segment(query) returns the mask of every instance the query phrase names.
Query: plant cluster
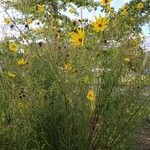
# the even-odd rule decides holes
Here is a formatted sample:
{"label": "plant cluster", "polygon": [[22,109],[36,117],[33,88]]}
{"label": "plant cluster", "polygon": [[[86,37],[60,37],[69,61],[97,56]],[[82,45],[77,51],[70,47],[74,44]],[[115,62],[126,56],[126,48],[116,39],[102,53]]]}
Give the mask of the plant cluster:
{"label": "plant cluster", "polygon": [[[0,58],[1,62],[0,69],[0,117],[0,149],[5,150],[34,150],[97,150],[115,150],[136,149],[135,138],[135,132],[141,120],[149,115],[149,107],[148,97],[144,96],[144,87],[150,84],[149,80],[149,76],[143,73],[145,68],[148,64],[148,58],[142,46],[143,38],[140,33],[141,25],[148,20],[149,13],[148,9],[150,4],[149,0],[144,2],[137,0],[133,0],[131,3],[127,4],[117,12],[111,6],[111,0],[102,0],[98,3],[87,1],[70,0],[62,1],[55,1],[58,7],[54,7],[53,2],[49,1],[41,2],[43,1],[28,0],[23,2],[18,0],[17,2],[12,4],[8,3],[9,7],[11,5],[29,15],[21,20],[15,20],[9,16],[3,20],[8,27],[17,28],[20,32],[20,37],[16,38],[8,37],[0,43]],[[59,9],[64,9],[70,6],[70,13],[76,13],[73,2],[79,7],[81,6],[94,8],[100,5],[105,16],[96,17],[94,21],[87,21],[82,18],[76,21],[72,21],[59,13]],[[31,28],[32,24],[36,19],[40,20],[43,25],[36,29]],[[26,30],[22,32],[17,25],[19,23],[24,23]]]}

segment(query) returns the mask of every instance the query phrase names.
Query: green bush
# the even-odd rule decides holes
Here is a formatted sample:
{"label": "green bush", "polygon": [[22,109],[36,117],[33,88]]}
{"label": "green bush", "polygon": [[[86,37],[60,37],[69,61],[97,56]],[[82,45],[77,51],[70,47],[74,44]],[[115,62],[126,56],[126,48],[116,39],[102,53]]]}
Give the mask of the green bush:
{"label": "green bush", "polygon": [[[106,150],[115,150],[136,149],[135,139],[136,129],[143,118],[147,117],[149,113],[148,106],[148,97],[144,96],[142,92],[145,86],[149,84],[146,76],[142,73],[145,68],[145,55],[144,51],[141,47],[142,40],[139,31],[133,31],[133,24],[139,24],[139,20],[136,20],[136,15],[132,17],[132,10],[136,10],[136,14],[139,15],[141,10],[136,9],[136,2],[127,13],[130,14],[124,16],[120,12],[108,12],[107,7],[103,6],[104,11],[106,11],[106,19],[109,18],[109,22],[103,30],[99,32],[92,31],[94,27],[89,23],[86,27],[75,25],[72,21],[62,20],[57,16],[49,15],[46,8],[41,13],[35,10],[35,16],[46,24],[44,27],[35,31],[31,29],[27,32],[21,32],[21,37],[17,39],[6,38],[1,44],[1,57],[2,62],[0,76],[1,83],[0,98],[0,112],[1,116],[0,123],[0,149],[5,150],[58,150]],[[22,39],[32,39],[33,43],[27,45],[21,44]],[[45,38],[47,43],[36,43],[34,38]],[[20,52],[22,48],[24,52]]]}

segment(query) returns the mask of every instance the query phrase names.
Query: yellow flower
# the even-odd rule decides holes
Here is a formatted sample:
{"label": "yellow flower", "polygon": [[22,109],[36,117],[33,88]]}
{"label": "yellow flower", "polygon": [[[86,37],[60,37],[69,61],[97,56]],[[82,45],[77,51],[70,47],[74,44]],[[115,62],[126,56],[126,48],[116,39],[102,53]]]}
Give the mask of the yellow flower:
{"label": "yellow flower", "polygon": [[13,21],[11,18],[5,18],[4,21],[5,24],[10,25],[14,22]]}
{"label": "yellow flower", "polygon": [[138,3],[136,7],[137,9],[141,9],[144,8],[144,4],[142,3]]}
{"label": "yellow flower", "polygon": [[122,9],[121,14],[123,16],[127,16],[128,14],[127,9]]}
{"label": "yellow flower", "polygon": [[75,8],[72,6],[71,6],[69,10],[70,13],[72,14],[76,12]]}
{"label": "yellow flower", "polygon": [[64,69],[66,72],[70,72],[71,71],[73,67],[72,64],[68,63],[64,65]]}
{"label": "yellow flower", "polygon": [[41,27],[39,29],[38,27],[35,31],[39,33],[44,33],[45,31],[45,29]]}
{"label": "yellow flower", "polygon": [[84,30],[79,29],[79,30],[76,31],[78,32],[73,32],[69,33],[71,40],[72,44],[78,47],[83,46],[83,44],[85,36]]}
{"label": "yellow flower", "polygon": [[86,84],[88,84],[90,79],[88,78],[90,77],[86,76],[84,77],[82,82]]}
{"label": "yellow flower", "polygon": [[93,101],[94,101],[96,97],[94,91],[93,90],[89,90],[87,94],[87,99],[92,102]]}
{"label": "yellow flower", "polygon": [[100,0],[101,5],[105,6],[111,4],[109,3],[113,0]]}
{"label": "yellow flower", "polygon": [[111,13],[115,12],[114,11],[114,10],[109,4],[107,7],[106,5],[106,10]]}
{"label": "yellow flower", "polygon": [[41,4],[38,4],[36,8],[38,12],[39,13],[43,13],[45,8],[45,5]]}
{"label": "yellow flower", "polygon": [[32,24],[33,21],[32,18],[29,18],[26,20],[27,24]]}
{"label": "yellow flower", "polygon": [[131,61],[130,58],[126,57],[125,59],[124,57],[124,61],[128,63],[129,62]]}
{"label": "yellow flower", "polygon": [[17,75],[16,74],[15,72],[10,72],[10,71],[7,73],[8,77],[13,78]]}
{"label": "yellow flower", "polygon": [[102,32],[107,28],[109,21],[106,17],[98,17],[100,18],[96,18],[96,21],[92,23],[92,27],[93,26],[95,31],[98,32],[102,31],[100,32]]}
{"label": "yellow flower", "polygon": [[14,42],[10,42],[9,45],[9,50],[13,52],[17,52],[19,49],[19,45]]}
{"label": "yellow flower", "polygon": [[21,59],[17,61],[17,64],[20,66],[22,66],[27,64],[27,60],[26,60],[23,58],[21,58]]}

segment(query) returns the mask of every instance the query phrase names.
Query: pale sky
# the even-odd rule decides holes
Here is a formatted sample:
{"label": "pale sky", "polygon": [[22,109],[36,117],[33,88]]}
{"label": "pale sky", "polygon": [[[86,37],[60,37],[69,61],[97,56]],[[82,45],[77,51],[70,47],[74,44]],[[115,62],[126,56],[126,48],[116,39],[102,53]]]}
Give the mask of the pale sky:
{"label": "pale sky", "polygon": [[[18,37],[19,36],[19,32],[14,28],[13,30],[8,26],[4,24],[4,18],[6,18],[9,16],[5,13],[5,9],[1,6],[0,7],[0,23],[1,21],[0,28],[0,39],[3,39],[4,36],[14,36]],[[100,7],[97,11],[93,11],[89,13],[88,11],[84,9],[83,12],[83,18],[88,18],[89,20],[93,20],[95,15],[96,16],[102,15],[100,9]],[[114,0],[111,2],[111,6],[115,8],[116,11],[120,8],[126,3],[130,1],[131,0]],[[19,18],[23,18],[24,16],[24,15],[16,11],[15,9],[11,8],[8,11],[9,15],[13,18],[15,19]],[[70,13],[68,12],[70,11],[63,12],[63,14],[64,14],[71,18],[72,19],[78,19],[80,18],[80,14],[81,10],[79,9],[77,9],[77,11],[79,14],[79,16],[75,16]],[[145,36],[150,36],[148,25],[147,25],[143,27],[143,32]],[[24,30],[24,26],[20,25],[16,25],[21,29],[19,30]],[[99,2],[99,0],[95,0],[98,2]],[[33,27],[35,26],[33,23]]]}
{"label": "pale sky", "polygon": [[[89,18],[87,19],[92,20],[96,17],[95,16],[103,15],[100,10],[100,7],[97,11],[93,11],[89,13],[86,9],[83,9],[83,18]],[[126,3],[130,2],[132,0],[112,0],[111,5],[111,6],[115,8],[116,11],[120,8]],[[150,36],[150,31],[149,31],[150,29],[148,25],[146,25],[142,27],[143,33],[145,36]],[[76,16],[72,14],[68,12],[70,11],[65,11],[67,12],[63,12],[63,14],[71,18],[72,19],[80,19],[81,17],[81,15],[77,16]],[[77,12],[80,14],[81,14],[81,10],[76,8]],[[96,0],[94,1],[98,2],[101,0]]]}
{"label": "pale sky", "polygon": [[[16,19],[21,18],[19,19],[23,18],[23,14],[22,14],[14,9],[12,8],[10,8],[9,11],[8,9],[6,14],[6,10],[1,6],[0,7],[0,23],[1,21],[0,26],[0,40],[4,38],[6,36],[12,36],[19,37],[20,34],[19,33],[16,28],[12,29],[11,30],[10,25],[5,25],[4,20],[4,18],[8,18],[8,17],[7,13],[9,14],[11,18]],[[20,25],[16,25],[21,29],[19,30],[23,30],[23,27]]]}
{"label": "pale sky", "polygon": [[[86,18],[90,19],[90,20],[94,19],[94,16],[98,16],[101,15],[100,8],[96,11],[93,11],[89,13],[85,8],[83,11],[83,17]],[[111,6],[115,8],[116,11],[120,8],[126,3],[130,1],[131,0],[114,0],[111,2]],[[79,17],[75,16],[67,11],[67,12],[62,13],[64,14],[72,18],[73,19],[77,19],[75,18],[79,19]],[[80,14],[81,10],[80,12],[80,9],[76,9],[79,14]],[[94,1],[98,2],[101,0],[96,0]]]}

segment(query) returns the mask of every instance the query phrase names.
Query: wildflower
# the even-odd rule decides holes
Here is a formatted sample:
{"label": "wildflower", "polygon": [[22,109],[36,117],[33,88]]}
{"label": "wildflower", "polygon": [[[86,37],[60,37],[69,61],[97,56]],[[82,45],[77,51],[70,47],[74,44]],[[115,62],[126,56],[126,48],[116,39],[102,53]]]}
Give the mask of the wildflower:
{"label": "wildflower", "polygon": [[126,57],[125,59],[124,57],[124,61],[128,63],[131,61],[130,58]]}
{"label": "wildflower", "polygon": [[121,14],[123,16],[127,16],[128,14],[127,9],[122,9]]}
{"label": "wildflower", "polygon": [[17,52],[19,49],[19,45],[14,42],[10,42],[9,45],[9,50],[13,52]]}
{"label": "wildflower", "polygon": [[100,0],[101,5],[105,6],[111,4],[109,3],[113,0]]}
{"label": "wildflower", "polygon": [[5,18],[4,21],[5,24],[10,25],[13,23],[13,22],[11,18]]}
{"label": "wildflower", "polygon": [[52,30],[53,32],[57,32],[59,30],[58,27],[54,26],[53,25]]}
{"label": "wildflower", "polygon": [[139,45],[139,41],[140,42],[138,38],[135,38],[137,39],[133,39],[131,42],[131,45],[135,47]]}
{"label": "wildflower", "polygon": [[38,27],[35,31],[39,33],[44,33],[45,31],[45,29],[41,27],[39,29]]}
{"label": "wildflower", "polygon": [[36,8],[38,12],[39,13],[43,13],[45,8],[45,5],[41,4],[38,4],[36,7]]}
{"label": "wildflower", "polygon": [[144,8],[144,4],[142,3],[138,3],[136,7],[136,8],[140,10],[140,9]]}
{"label": "wildflower", "polygon": [[68,34],[70,35],[72,44],[78,47],[81,46],[83,46],[83,44],[85,36],[84,30],[79,29],[79,30],[76,31],[78,32],[72,32]]}
{"label": "wildflower", "polygon": [[8,77],[13,78],[16,76],[16,73],[8,71],[10,72],[7,73]]}
{"label": "wildflower", "polygon": [[96,18],[96,21],[92,23],[92,27],[93,26],[95,31],[98,32],[102,31],[100,32],[102,32],[107,28],[109,21],[106,17],[98,17],[100,18]]}
{"label": "wildflower", "polygon": [[76,12],[75,8],[72,6],[71,6],[69,10],[70,13],[72,14]]}
{"label": "wildflower", "polygon": [[111,13],[115,12],[114,11],[114,10],[109,4],[106,8],[107,11]]}
{"label": "wildflower", "polygon": [[66,72],[70,72],[71,71],[73,67],[72,64],[68,63],[64,65],[64,69]]}
{"label": "wildflower", "polygon": [[87,94],[87,99],[92,102],[93,101],[94,101],[96,97],[94,91],[93,90],[89,90]]}
{"label": "wildflower", "polygon": [[89,82],[89,78],[90,77],[86,76],[84,77],[82,82],[86,84],[90,83]]}
{"label": "wildflower", "polygon": [[26,21],[27,24],[32,24],[33,21],[32,18],[28,18]]}
{"label": "wildflower", "polygon": [[26,60],[23,58],[21,58],[21,59],[17,61],[17,64],[20,66],[22,66],[27,64],[27,60]]}

